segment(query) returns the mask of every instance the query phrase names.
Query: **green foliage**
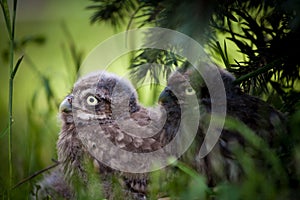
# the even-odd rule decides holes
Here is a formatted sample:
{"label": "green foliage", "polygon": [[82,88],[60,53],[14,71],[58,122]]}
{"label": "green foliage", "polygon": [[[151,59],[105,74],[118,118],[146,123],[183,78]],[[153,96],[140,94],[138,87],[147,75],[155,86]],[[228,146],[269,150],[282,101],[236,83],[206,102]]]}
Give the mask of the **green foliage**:
{"label": "green foliage", "polygon": [[[136,81],[140,83],[143,83],[146,77],[148,76],[152,79],[154,84],[159,84],[162,77],[168,77],[175,68],[178,67],[179,63],[182,63],[183,61],[180,57],[169,51],[165,51],[154,49],[144,49],[146,50],[141,50],[137,57],[134,57],[131,62],[131,77]],[[164,67],[161,69],[162,65]]]}
{"label": "green foliage", "polygon": [[[0,199],[22,199],[29,196],[33,188],[33,184],[38,180],[37,176],[48,171],[51,167],[45,169],[45,163],[51,163],[51,159],[56,159],[56,142],[59,129],[56,117],[59,101],[62,97],[56,95],[54,91],[53,75],[47,75],[43,72],[40,69],[31,58],[31,55],[26,54],[26,49],[36,45],[43,47],[46,42],[46,38],[42,35],[31,34],[20,38],[15,38],[9,35],[10,42],[8,47],[1,52],[3,61],[9,64],[11,69],[8,79],[10,79],[9,92],[9,107],[12,107],[13,95],[12,97],[13,82],[21,63],[25,63],[37,77],[37,89],[32,95],[30,103],[26,105],[25,116],[22,123],[27,124],[28,127],[24,130],[20,130],[19,120],[16,124],[14,121],[1,131],[0,139],[2,140],[9,135],[13,135],[14,140],[10,139],[8,143],[1,147],[1,151],[7,152],[11,158],[8,162],[4,162],[1,168],[0,181],[1,179],[0,190]],[[78,50],[76,44],[72,38],[72,36],[68,31],[67,26],[64,26],[64,32],[66,36],[68,49],[62,49],[66,56],[65,57],[69,74],[66,79],[71,87],[79,74],[79,70],[82,60],[82,52]],[[1,1],[1,6],[6,19],[10,14],[4,13],[9,11],[8,6],[6,1]],[[14,59],[11,55],[20,56],[13,68],[11,66]],[[9,113],[9,118],[16,118],[12,114],[12,108]],[[45,106],[40,106],[44,99],[46,102]],[[72,59],[70,62],[67,58],[69,53]],[[7,24],[7,27],[15,27],[15,23],[13,26]],[[14,32],[9,31],[11,35]],[[15,127],[13,132],[10,131]],[[8,167],[4,166],[8,163]],[[9,173],[6,171],[12,171]]]}
{"label": "green foliage", "polygon": [[125,22],[126,17],[129,16],[132,11],[136,9],[136,3],[135,1],[127,0],[112,0],[114,1],[108,0],[93,0],[94,4],[90,6],[86,7],[89,9],[95,10],[90,20],[93,23],[97,21],[108,21],[114,26],[120,26],[121,22]]}
{"label": "green foliage", "polygon": [[[113,15],[123,17],[110,17],[111,10],[106,1],[99,1],[92,21],[113,21],[120,24],[128,23],[128,29],[132,23],[136,23],[138,27],[146,25],[153,25],[177,30],[190,36],[204,46],[208,47],[210,51],[214,51],[220,55],[223,55],[222,59],[228,71],[232,72],[238,79],[235,83],[241,85],[245,92],[268,99],[270,103],[285,112],[294,112],[293,107],[298,103],[299,90],[295,90],[295,86],[300,87],[297,82],[299,78],[300,65],[298,57],[297,49],[300,45],[298,36],[300,35],[300,22],[298,14],[300,10],[299,3],[295,0],[283,1],[279,0],[273,1],[209,1],[196,0],[176,2],[168,0],[158,1],[138,1],[136,6],[125,12],[128,12],[135,8],[134,13],[129,21],[125,21],[124,15],[125,9],[131,5],[136,5],[136,1],[118,1],[118,9],[114,9]],[[173,55],[171,62],[168,56],[161,56],[162,52],[150,53],[148,49],[137,52],[132,62],[131,68],[134,80],[142,80],[142,76],[147,76],[147,73],[154,74],[158,73],[157,67],[143,67],[137,68],[138,65],[155,61],[160,64],[160,71],[166,72],[172,70],[173,65],[168,64],[178,61],[177,57]],[[234,45],[242,60],[230,59],[238,53],[232,53],[228,54],[227,47],[227,43]],[[159,42],[160,36],[153,37],[147,33],[145,36],[146,42]],[[225,37],[223,49],[215,42],[219,37]],[[267,96],[278,96],[275,103]],[[169,73],[164,73],[164,77]],[[157,82],[156,78],[153,79]]]}
{"label": "green foliage", "polygon": [[[295,49],[300,45],[299,40],[296,35],[299,35],[299,25],[294,24],[298,17],[294,13],[299,12],[299,8],[296,7],[297,3],[293,1],[284,2],[280,1],[264,1],[259,4],[248,2],[244,3],[236,2],[228,7],[228,11],[235,16],[235,19],[228,17],[223,19],[219,18],[213,22],[213,26],[227,36],[227,39],[235,44],[239,52],[245,56],[244,61],[239,61],[235,60],[235,64],[231,64],[227,69],[238,77],[237,83],[241,84],[246,92],[250,92],[255,95],[260,95],[265,94],[269,95],[276,94],[281,98],[281,106],[277,105],[280,110],[292,112],[294,109],[289,109],[284,105],[293,103],[286,96],[294,95],[298,96],[299,92],[294,89],[295,83],[299,78],[299,61]],[[296,104],[294,103],[288,108],[291,108]]]}
{"label": "green foliage", "polygon": [[200,175],[191,168],[185,164],[179,161],[171,163],[170,167],[157,171],[153,172],[151,175],[149,190],[150,192],[150,199],[154,199],[166,197],[170,197],[172,199],[206,199],[213,192],[206,186],[206,181],[204,177]]}
{"label": "green foliage", "polygon": [[12,133],[13,117],[13,95],[14,83],[14,79],[23,57],[19,58],[16,64],[14,66],[14,48],[15,28],[16,14],[17,4],[17,0],[14,0],[13,4],[12,19],[11,21],[10,17],[10,13],[7,2],[8,1],[4,0],[0,2],[3,13],[5,20],[6,28],[10,39],[9,58],[9,87],[8,92],[9,90],[8,99],[9,97],[8,104],[8,129],[7,127],[8,139],[8,163],[9,167],[8,188],[6,188],[7,192],[8,198],[11,198],[11,190],[13,179],[13,175],[12,144],[13,142],[12,137],[13,131]]}
{"label": "green foliage", "polygon": [[[112,1],[94,0],[92,5],[87,8],[95,11],[90,22],[107,21],[117,28],[126,24],[128,29],[135,25],[139,27],[149,25],[155,25],[178,30],[192,37],[203,44],[212,51],[216,52],[228,70],[237,76],[236,84],[240,84],[246,92],[262,97],[282,111],[288,112],[288,120],[289,134],[280,136],[283,147],[286,151],[282,155],[280,150],[272,149],[250,129],[240,122],[230,119],[226,120],[226,128],[240,132],[251,146],[246,150],[236,147],[235,154],[247,177],[238,184],[223,182],[212,188],[208,187],[205,183],[205,178],[183,163],[178,162],[168,169],[154,172],[151,176],[151,182],[149,190],[150,199],[169,196],[173,199],[251,199],[255,197],[259,199],[297,199],[300,194],[299,190],[300,172],[300,126],[299,65],[298,53],[299,41],[299,4],[296,0],[282,1],[198,1],[184,1],[178,2],[167,0],[160,1],[148,0],[133,1],[127,0],[116,0]],[[21,64],[25,61],[39,79],[37,83],[40,87],[35,91],[27,108],[28,133],[18,140],[18,145],[28,142],[29,146],[22,145],[14,146],[14,152],[7,150],[18,138],[11,139],[2,147],[8,155],[3,164],[10,167],[0,167],[10,174],[1,173],[0,180],[0,198],[20,199],[29,196],[32,186],[37,179],[29,179],[11,191],[12,187],[29,174],[43,168],[45,163],[56,157],[55,148],[55,143],[59,129],[55,117],[59,101],[62,97],[56,95],[54,91],[53,75],[47,75],[40,71],[34,62],[24,49],[33,44],[38,44],[41,49],[47,41],[42,35],[28,35],[20,39],[14,38],[16,2],[14,0],[13,15],[9,11],[9,7],[6,0],[0,0],[1,7],[10,41],[9,47],[2,54],[3,59],[8,63],[10,70],[7,80],[11,79],[10,86],[10,107],[12,108],[13,81]],[[176,68],[184,65],[185,60],[174,54],[170,51],[159,51],[151,49],[146,49],[136,52],[131,64],[132,76],[136,82],[145,80],[148,76],[158,83],[162,78],[166,78]],[[72,61],[67,60],[68,55],[64,55],[68,67],[68,77],[64,77],[70,86],[77,78],[83,55],[78,49],[70,31],[65,28],[64,33],[67,39],[67,43],[63,48],[63,53],[71,55]],[[98,197],[102,195],[98,189],[100,184],[95,176],[91,176],[92,180],[88,187],[92,194]],[[1,141],[10,134],[15,124],[10,120],[4,124],[8,124],[0,133]],[[117,180],[113,177],[115,197],[120,199],[121,189]],[[235,55],[227,48],[234,43],[236,51],[242,55],[242,60],[232,59]],[[155,37],[147,35],[145,39],[154,42],[158,42]],[[44,108],[38,103],[41,98],[47,100]],[[222,35],[227,39],[219,43],[214,42]],[[88,194],[81,192],[82,198],[86,198]],[[157,63],[161,65],[151,65],[147,63]],[[10,109],[9,118],[13,115]],[[28,160],[20,159],[23,157],[29,158]],[[19,57],[15,62],[14,56]],[[23,130],[17,134],[24,134]]]}

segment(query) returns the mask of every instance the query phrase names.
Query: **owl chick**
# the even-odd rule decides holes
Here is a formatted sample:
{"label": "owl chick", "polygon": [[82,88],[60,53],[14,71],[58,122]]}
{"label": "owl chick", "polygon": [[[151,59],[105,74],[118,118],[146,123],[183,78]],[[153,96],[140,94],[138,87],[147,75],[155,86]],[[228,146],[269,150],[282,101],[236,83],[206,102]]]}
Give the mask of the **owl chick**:
{"label": "owl chick", "polygon": [[[226,180],[234,182],[239,181],[242,177],[243,170],[235,158],[232,150],[237,144],[243,147],[247,146],[246,142],[242,135],[234,131],[223,129],[217,143],[209,154],[203,158],[198,157],[199,150],[204,140],[208,122],[209,122],[211,113],[211,104],[216,101],[210,97],[208,88],[202,76],[208,75],[214,78],[214,74],[209,74],[212,72],[208,66],[200,76],[199,72],[190,66],[179,70],[174,74],[169,77],[167,86],[161,94],[159,100],[165,108],[167,113],[176,113],[179,115],[172,114],[173,118],[164,125],[167,127],[180,124],[180,109],[184,102],[177,100],[181,93],[195,93],[197,97],[200,109],[193,114],[200,114],[199,128],[195,140],[188,151],[181,158],[183,162],[187,163],[193,168],[206,177],[209,186],[214,186],[218,183]],[[230,73],[217,67],[217,71],[223,80],[226,97],[227,115],[243,122],[272,147],[280,149],[277,143],[280,134],[285,134],[285,119],[283,115],[263,101],[255,97],[246,94],[242,92],[241,88],[233,83],[235,79]],[[167,129],[163,138],[168,139],[162,143],[168,143],[176,132]],[[181,83],[189,81],[190,87]],[[212,82],[211,89],[215,87]]]}
{"label": "owl chick", "polygon": [[[40,196],[49,196],[53,197],[60,196],[65,198],[64,194],[70,194],[70,198],[79,198],[78,191],[83,191],[88,198],[99,198],[98,194],[92,194],[89,190],[88,186],[95,182],[95,178],[101,185],[96,185],[96,190],[102,190],[102,195],[108,199],[145,199],[147,190],[148,178],[146,173],[131,173],[129,168],[133,168],[137,170],[148,166],[150,162],[140,163],[134,163],[130,156],[124,157],[123,152],[130,152],[129,155],[136,153],[143,153],[152,152],[161,148],[161,143],[157,138],[157,134],[162,128],[164,120],[164,113],[154,109],[147,109],[139,105],[136,92],[131,83],[122,78],[104,71],[100,71],[83,77],[76,82],[71,92],[63,101],[60,106],[60,117],[62,122],[62,126],[57,144],[58,160],[60,164],[56,170],[46,177],[46,181],[42,181],[41,185],[52,189],[46,195],[40,192]],[[68,184],[59,191],[59,187],[54,187],[53,184],[59,182]],[[112,183],[115,182],[119,190],[115,191]],[[90,163],[95,168],[91,170]],[[123,173],[119,169],[125,169]],[[40,191],[47,191],[46,188]]]}

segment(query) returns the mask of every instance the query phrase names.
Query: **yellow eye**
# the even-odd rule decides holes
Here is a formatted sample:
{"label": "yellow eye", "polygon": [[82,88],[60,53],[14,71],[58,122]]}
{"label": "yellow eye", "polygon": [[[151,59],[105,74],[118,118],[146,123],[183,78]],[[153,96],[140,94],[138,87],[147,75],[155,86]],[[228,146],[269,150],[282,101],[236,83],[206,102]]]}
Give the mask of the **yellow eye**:
{"label": "yellow eye", "polygon": [[191,87],[189,87],[185,89],[186,96],[187,95],[191,95],[195,94],[195,90]]}
{"label": "yellow eye", "polygon": [[98,104],[98,101],[96,97],[92,96],[88,96],[86,102],[87,100],[88,105],[94,106]]}

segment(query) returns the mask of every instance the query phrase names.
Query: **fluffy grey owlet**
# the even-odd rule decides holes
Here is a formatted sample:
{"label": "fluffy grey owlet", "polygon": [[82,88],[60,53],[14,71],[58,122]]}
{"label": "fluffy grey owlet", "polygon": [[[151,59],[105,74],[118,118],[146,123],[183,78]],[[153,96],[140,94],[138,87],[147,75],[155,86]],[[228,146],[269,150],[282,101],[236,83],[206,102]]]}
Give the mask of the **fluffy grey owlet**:
{"label": "fluffy grey owlet", "polygon": [[36,192],[37,198],[46,197],[72,199],[85,197],[91,199],[97,199],[101,196],[110,199],[145,199],[146,197],[148,178],[146,173],[131,173],[132,168],[137,171],[149,166],[151,161],[142,163],[135,160],[130,156],[134,154],[151,152],[161,149],[162,145],[159,139],[159,133],[162,129],[165,118],[164,112],[153,109],[146,109],[139,105],[134,87],[127,81],[117,76],[104,71],[100,71],[83,77],[76,82],[71,92],[60,105],[60,116],[62,123],[61,130],[57,144],[59,166],[39,183],[40,189]]}
{"label": "fluffy grey owlet", "polygon": [[[193,143],[181,158],[182,161],[206,177],[208,186],[214,186],[219,183],[227,181],[234,182],[238,182],[246,178],[243,168],[235,157],[234,150],[239,148],[246,153],[252,153],[257,165],[263,167],[259,153],[255,154],[252,152],[258,152],[248,142],[240,132],[224,128],[221,131],[220,137],[210,153],[202,159],[198,157],[199,150],[204,140],[212,112],[211,105],[215,100],[211,97],[207,85],[202,76],[211,76],[213,80],[215,75],[208,64],[202,62],[202,65],[207,65],[201,75],[193,66],[188,66],[179,70],[168,78],[168,85],[161,94],[159,100],[166,109],[166,113],[172,113],[166,118],[169,123],[164,126],[167,127],[174,126],[170,124],[180,123],[180,109],[183,102],[178,101],[177,97],[173,92],[180,89],[177,93],[184,92],[195,93],[197,97],[199,105],[200,119],[199,126],[196,137]],[[215,66],[223,82],[226,95],[226,101],[224,105],[216,105],[219,106],[226,106],[226,118],[232,118],[242,122],[247,126],[271,148],[280,154],[284,154],[284,148],[281,141],[283,137],[287,137],[286,122],[285,116],[265,102],[257,98],[244,93],[240,87],[234,84],[235,78],[228,72]],[[166,143],[170,141],[176,132],[166,129],[165,135]],[[183,80],[189,82],[191,86],[179,87],[184,85]],[[215,89],[213,81],[209,87]],[[268,171],[268,165],[264,167]]]}

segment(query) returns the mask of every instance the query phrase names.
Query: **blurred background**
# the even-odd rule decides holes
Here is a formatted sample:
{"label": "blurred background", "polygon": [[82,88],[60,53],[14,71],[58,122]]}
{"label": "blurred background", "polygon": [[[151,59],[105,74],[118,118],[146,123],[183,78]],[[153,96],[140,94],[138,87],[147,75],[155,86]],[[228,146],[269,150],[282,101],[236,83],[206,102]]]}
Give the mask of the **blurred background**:
{"label": "blurred background", "polygon": [[[292,152],[295,163],[300,164],[299,137],[294,136],[300,131],[300,119],[299,110],[300,106],[299,61],[298,57],[300,20],[299,15],[300,6],[298,0],[280,1],[227,1],[223,4],[218,1],[190,1],[178,3],[174,1],[153,1],[149,0],[131,1],[104,1],[96,0],[92,1],[52,0],[43,1],[35,0],[18,0],[15,36],[15,62],[24,54],[24,58],[21,63],[14,80],[12,143],[13,167],[13,185],[34,173],[52,164],[52,159],[56,159],[56,143],[61,125],[57,117],[59,104],[68,93],[79,75],[87,72],[79,67],[88,54],[100,43],[114,34],[133,28],[145,26],[160,26],[180,31],[192,37],[203,45],[211,56],[212,60],[232,73],[238,78],[238,82],[246,93],[259,97],[278,109],[287,115],[290,123],[290,129],[296,145]],[[6,29],[4,16],[2,11],[0,17],[0,139],[0,198],[7,191],[9,174],[7,129],[8,124],[9,52],[9,35]],[[167,53],[158,55],[153,52],[149,54],[155,57],[145,56],[146,50],[123,56],[112,63],[107,70],[132,79],[135,83],[143,79],[137,66],[152,61],[157,61],[163,66],[161,70],[169,66]],[[139,96],[142,103],[148,107],[154,104],[162,87],[150,87],[139,89]],[[34,183],[40,176],[27,182],[14,190],[16,197],[28,196]],[[220,199],[239,199],[237,186],[233,186],[228,188],[233,194]],[[173,69],[181,65],[176,62],[172,62]],[[7,1],[12,14],[12,0]],[[165,79],[169,74],[169,69],[163,76],[157,75]],[[176,192],[183,190],[172,186]],[[249,182],[250,187],[257,183]],[[295,176],[300,176],[299,170]],[[208,24],[210,17],[212,22]],[[283,193],[288,189],[284,188]]]}
{"label": "blurred background", "polygon": [[[56,143],[60,127],[57,116],[58,112],[58,106],[62,99],[67,95],[78,75],[78,68],[86,55],[102,41],[117,32],[110,26],[104,23],[91,25],[89,20],[91,12],[86,9],[90,2],[88,1],[76,1],[68,0],[64,1],[56,0],[43,1],[35,0],[18,0],[15,38],[17,48],[15,60],[24,54],[24,59],[21,64],[15,79],[14,86],[13,111],[13,134],[12,138],[13,142],[13,180],[14,184],[36,171],[46,167],[52,163],[51,159],[56,157]],[[0,99],[0,159],[3,163],[0,166],[0,190],[5,191],[8,181],[8,154],[7,129],[9,67],[8,57],[9,47],[9,36],[6,29],[3,15],[1,11],[0,20],[0,82],[1,86]],[[121,67],[115,70],[112,66],[109,70],[123,74],[126,69]],[[12,9],[12,1],[8,1],[11,11]],[[26,194],[31,184],[27,184]],[[117,64],[122,65],[122,61]]]}

